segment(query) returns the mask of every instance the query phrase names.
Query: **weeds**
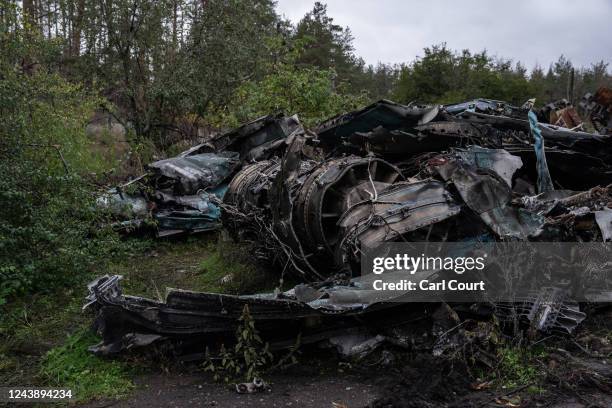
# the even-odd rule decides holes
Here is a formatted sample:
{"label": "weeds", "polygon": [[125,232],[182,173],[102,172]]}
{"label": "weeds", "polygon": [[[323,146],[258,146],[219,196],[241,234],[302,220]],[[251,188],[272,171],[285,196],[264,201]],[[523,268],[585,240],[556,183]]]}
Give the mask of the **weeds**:
{"label": "weeds", "polygon": [[74,292],[68,288],[54,294],[44,294],[34,295],[26,299],[20,299],[5,307],[0,312],[0,384],[10,385],[29,384],[37,384],[36,377],[38,373],[41,356],[54,346],[64,341],[68,332],[83,324],[85,317],[80,313],[81,301],[80,292]]}
{"label": "weeds", "polygon": [[114,360],[105,360],[95,356],[86,348],[100,340],[88,330],[81,330],[69,337],[64,345],[55,348],[48,352],[43,359],[41,367],[40,374],[50,385],[71,389],[77,401],[86,401],[97,397],[118,398],[125,395],[134,387],[130,379],[130,370],[125,363]]}
{"label": "weeds", "polygon": [[237,342],[232,351],[228,350],[222,344],[217,364],[210,354],[208,348],[206,353],[207,357],[203,366],[204,370],[212,373],[215,381],[223,380],[226,384],[241,379],[247,381],[251,381],[256,378],[260,378],[264,371],[265,367],[271,363],[273,359],[273,355],[269,350],[269,345],[263,342],[259,335],[249,309],[245,304],[236,333]]}
{"label": "weeds", "polygon": [[244,294],[255,293],[259,291],[272,291],[277,280],[268,272],[256,267],[246,254],[250,254],[250,246],[223,241],[208,246],[209,256],[200,263],[200,273],[196,287],[208,291],[235,294]]}
{"label": "weeds", "polygon": [[533,389],[538,389],[537,385],[543,377],[543,373],[537,368],[536,360],[545,356],[545,351],[541,348],[537,347],[531,348],[525,348],[513,346],[498,349],[499,364],[495,373],[496,380],[503,386],[507,388],[513,388],[532,384]]}

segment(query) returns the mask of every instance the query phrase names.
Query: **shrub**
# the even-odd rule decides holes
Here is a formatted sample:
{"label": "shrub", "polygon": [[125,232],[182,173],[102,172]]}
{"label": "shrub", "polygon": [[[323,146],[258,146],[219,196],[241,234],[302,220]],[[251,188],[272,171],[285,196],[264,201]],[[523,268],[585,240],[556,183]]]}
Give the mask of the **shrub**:
{"label": "shrub", "polygon": [[[109,252],[117,249],[117,237],[110,231],[95,227],[103,217],[94,208],[94,187],[85,179],[90,173],[104,170],[104,165],[90,147],[84,130],[88,120],[99,103],[99,99],[65,80],[61,76],[46,71],[43,64],[49,53],[57,52],[55,43],[25,31],[2,32],[3,55],[0,59],[0,175],[0,306],[13,296],[53,289],[84,277],[88,268]],[[23,61],[28,61],[36,70],[25,70]]]}

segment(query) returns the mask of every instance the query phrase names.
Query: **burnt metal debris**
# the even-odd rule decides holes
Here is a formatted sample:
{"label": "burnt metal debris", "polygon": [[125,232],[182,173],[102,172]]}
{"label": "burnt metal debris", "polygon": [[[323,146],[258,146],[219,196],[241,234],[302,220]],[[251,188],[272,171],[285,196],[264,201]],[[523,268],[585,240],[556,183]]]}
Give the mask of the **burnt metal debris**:
{"label": "burnt metal debris", "polygon": [[603,87],[600,87],[594,95],[587,93],[579,104],[579,108],[582,110],[584,115],[591,124],[592,127],[600,134],[612,134],[612,89]]}
{"label": "burnt metal debris", "polygon": [[[383,301],[365,304],[351,280],[359,271],[360,249],[386,242],[498,241],[581,242],[612,240],[612,137],[610,122],[612,103],[609,89],[599,89],[595,95],[587,95],[576,109],[564,100],[534,111],[532,99],[519,108],[502,101],[482,99],[442,106],[402,105],[383,99],[364,108],[329,119],[311,131],[304,130],[296,116],[268,116],[218,136],[171,159],[150,164],[148,174],[107,194],[99,201],[124,217],[118,225],[135,225],[149,216],[157,220],[159,236],[224,227],[234,239],[253,243],[253,255],[279,271],[295,273],[304,283],[289,291],[255,296],[238,296],[171,290],[163,302],[122,295],[119,276],[104,276],[89,284],[88,305],[97,311],[96,325],[104,338],[93,350],[104,355],[165,340],[180,344],[181,354],[198,353],[195,348],[233,336],[242,307],[247,304],[261,332],[274,348],[288,347],[299,332],[304,343],[336,339],[336,346],[347,351],[374,348],[381,342],[414,344],[419,341],[414,322],[435,319],[437,304],[419,305]],[[586,316],[578,304],[566,299],[553,288],[546,288],[514,309],[522,319],[543,332],[554,330],[570,334]],[[504,305],[497,307],[459,305],[454,308],[482,315],[503,315]],[[540,311],[547,308],[545,319]]]}
{"label": "burnt metal debris", "polygon": [[287,136],[302,127],[297,117],[274,116],[270,115],[258,119],[229,132],[217,136],[174,157],[149,164],[145,175],[108,191],[98,199],[98,204],[111,212],[116,220],[114,226],[119,230],[131,232],[145,225],[153,225],[158,237],[213,230],[221,227],[221,210],[214,202],[214,198],[222,198],[227,190],[228,183],[239,168],[242,163],[264,159],[281,153]]}

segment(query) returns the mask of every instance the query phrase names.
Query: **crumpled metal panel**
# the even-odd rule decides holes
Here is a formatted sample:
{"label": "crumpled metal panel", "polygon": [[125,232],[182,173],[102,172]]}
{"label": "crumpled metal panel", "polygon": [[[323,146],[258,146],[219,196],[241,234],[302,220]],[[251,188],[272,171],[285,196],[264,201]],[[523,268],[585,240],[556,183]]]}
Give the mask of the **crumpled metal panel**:
{"label": "crumpled metal panel", "polygon": [[612,240],[612,210],[608,209],[594,212],[595,216],[595,219],[600,230],[604,241],[608,241]]}
{"label": "crumpled metal panel", "polygon": [[231,152],[223,152],[219,153],[205,153],[183,157],[176,157],[155,162],[148,165],[147,168],[151,170],[157,179],[154,181],[159,189],[171,189],[174,194],[181,195],[189,195],[196,194],[199,190],[216,187],[233,173],[239,163],[238,154]]}
{"label": "crumpled metal panel", "polygon": [[[513,157],[498,151],[491,151],[487,154],[486,149],[474,148],[468,151],[488,158],[484,160],[467,160],[449,155],[433,165],[434,170],[446,181],[451,181],[468,207],[476,213],[490,227],[493,232],[501,238],[516,238],[525,239],[538,235],[541,231],[545,220],[540,216],[510,205],[512,194],[511,189],[507,182],[518,168],[520,163]],[[465,157],[476,156],[464,153]]]}
{"label": "crumpled metal panel", "polygon": [[[203,359],[204,349],[235,341],[235,331],[244,308],[248,306],[251,315],[263,340],[269,343],[272,350],[294,346],[296,336],[300,336],[302,345],[317,342],[365,328],[383,331],[395,336],[386,329],[436,316],[434,312],[438,304],[410,304],[392,301],[396,294],[389,293],[374,298],[368,285],[360,285],[358,279],[342,284],[327,283],[314,286],[301,284],[279,295],[272,294],[239,296],[169,289],[164,302],[139,297],[123,295],[120,285],[121,275],[105,275],[88,284],[88,294],[83,309],[93,309],[95,316],[94,327],[102,337],[102,342],[89,348],[98,355],[110,355],[159,342],[169,342],[175,356],[183,356],[187,359]],[[541,330],[559,329],[570,333],[586,317],[576,304],[559,297],[555,288],[545,288],[542,292],[525,301],[521,309],[522,316]],[[501,312],[509,310],[500,305]]]}
{"label": "crumpled metal panel", "polygon": [[[218,344],[223,338],[229,343],[234,337],[244,306],[248,305],[251,316],[256,321],[258,330],[263,338],[269,341],[272,347],[288,347],[295,343],[295,338],[300,332],[302,344],[325,339],[332,333],[338,333],[350,327],[361,326],[369,313],[390,307],[401,308],[402,304],[358,304],[343,302],[329,296],[342,288],[320,288],[315,300],[307,302],[299,300],[296,296],[297,289],[286,292],[279,298],[272,294],[247,296],[238,296],[170,289],[164,302],[133,296],[124,296],[120,286],[121,275],[105,275],[88,284],[89,293],[84,308],[94,309],[96,316],[94,327],[102,336],[102,342],[89,349],[100,355],[114,354],[134,347],[164,340],[174,341],[181,353],[197,352],[203,358],[203,349],[208,344]],[[407,313],[399,313],[398,317],[405,320]],[[356,291],[346,286],[347,292]]]}
{"label": "crumpled metal panel", "polygon": [[513,155],[502,149],[489,149],[478,146],[473,146],[467,149],[455,149],[454,153],[465,163],[476,168],[489,169],[493,171],[503,179],[509,187],[512,187],[512,178],[515,172],[523,166],[521,158]]}
{"label": "crumpled metal panel", "polygon": [[426,152],[443,151],[453,147],[467,146],[475,143],[488,147],[502,147],[501,133],[492,128],[482,125],[460,122],[444,121],[442,122],[430,122],[423,125],[419,125],[407,130],[403,129],[390,130],[382,126],[377,127],[369,132],[357,132],[348,137],[348,146],[352,146],[362,151],[373,152],[388,158],[410,155]]}
{"label": "crumpled metal panel", "polygon": [[585,94],[579,105],[579,106],[591,124],[600,135],[612,135],[612,88],[600,87],[594,95],[589,93]]}
{"label": "crumpled metal panel", "polygon": [[185,233],[195,233],[217,229],[221,227],[221,210],[216,201],[223,199],[228,187],[223,184],[215,188],[190,196],[173,196],[159,191],[155,194],[157,202],[160,208],[156,211],[154,215],[157,225],[159,237]]}
{"label": "crumpled metal panel", "polygon": [[130,231],[145,225],[153,226],[153,220],[157,226],[157,236],[164,236],[205,231],[219,228],[221,211],[214,201],[222,199],[227,189],[226,181],[235,171],[240,162],[237,153],[230,152],[206,153],[188,156],[180,156],[152,163],[148,167],[149,173],[140,177],[101,196],[98,200],[98,205],[111,211],[118,222],[113,225],[120,230]]}
{"label": "crumpled metal panel", "polygon": [[237,128],[220,134],[212,138],[206,142],[192,148],[180,155],[185,156],[207,152],[217,152],[230,151],[239,153],[240,159],[244,161],[261,160],[267,159],[276,154],[278,148],[284,144],[284,139],[296,132],[304,131],[297,115],[288,117],[281,114],[277,115],[269,115],[256,119]]}
{"label": "crumpled metal panel", "polygon": [[443,108],[445,112],[456,115],[465,112],[473,112],[519,118],[526,119],[528,110],[521,107],[517,107],[503,101],[487,99],[475,99],[475,100],[454,104],[444,105]]}
{"label": "crumpled metal panel", "polygon": [[398,129],[402,127],[411,126],[428,123],[436,117],[439,111],[437,106],[422,107],[402,105],[388,100],[380,100],[360,110],[337,116],[324,122],[317,127],[316,133],[323,144],[337,145],[345,138],[357,132],[368,132],[380,126],[390,130]]}

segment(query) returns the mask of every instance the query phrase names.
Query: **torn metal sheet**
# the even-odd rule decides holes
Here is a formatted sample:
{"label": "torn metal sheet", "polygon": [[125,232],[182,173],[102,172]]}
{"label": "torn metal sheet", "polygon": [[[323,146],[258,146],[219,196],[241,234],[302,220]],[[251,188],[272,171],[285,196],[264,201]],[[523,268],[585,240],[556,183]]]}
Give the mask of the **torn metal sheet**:
{"label": "torn metal sheet", "polygon": [[[244,307],[248,305],[251,316],[262,338],[273,349],[292,347],[299,333],[302,345],[330,340],[348,355],[365,355],[385,341],[398,345],[402,340],[401,333],[390,329],[406,325],[415,325],[423,319],[439,320],[435,313],[439,303],[426,304],[391,302],[387,299],[375,300],[356,284],[338,284],[326,283],[308,287],[307,298],[303,298],[304,290],[295,289],[276,295],[270,294],[246,296],[239,296],[168,289],[164,302],[123,294],[120,285],[121,275],[105,275],[88,284],[89,293],[83,309],[92,309],[96,315],[94,326],[102,337],[102,341],[89,349],[98,355],[110,355],[139,347],[144,347],[163,342],[171,345],[174,356],[187,355],[192,359],[203,358],[205,347],[232,343]],[[545,288],[531,300],[526,301],[523,309],[511,309],[501,304],[495,312],[502,318],[510,311],[525,310],[520,316],[544,332],[555,330],[571,332],[585,317],[576,304],[566,301],[556,289]],[[363,337],[364,330],[378,335]]]}
{"label": "torn metal sheet", "polygon": [[230,152],[223,152],[221,153],[205,153],[183,157],[176,157],[155,162],[148,165],[147,168],[153,172],[153,182],[156,188],[160,190],[168,190],[177,195],[189,195],[196,194],[199,190],[203,190],[216,187],[231,175],[236,169],[239,163],[238,154]]}
{"label": "torn metal sheet", "polygon": [[[552,147],[556,148],[569,149],[574,151],[591,155],[606,160],[612,157],[612,143],[610,143],[610,136],[594,134],[586,132],[574,130],[541,122],[536,125],[541,132],[548,148]],[[456,118],[459,120],[474,124],[491,126],[504,134],[505,143],[500,147],[507,148],[506,143],[509,142],[519,143],[525,145],[533,145],[533,141],[530,136],[531,128],[528,118],[521,118],[488,114],[475,112],[465,111]]]}
{"label": "torn metal sheet", "polygon": [[153,195],[157,208],[153,216],[157,226],[157,236],[161,237],[179,234],[189,234],[213,230],[217,229],[221,227],[221,210],[217,202],[222,199],[227,190],[227,185],[222,184],[214,188],[208,189],[208,191],[199,191],[196,195],[180,196],[176,196],[159,191]]}
{"label": "torn metal sheet", "polygon": [[595,94],[588,93],[584,96],[579,104],[579,107],[594,129],[601,135],[612,135],[612,89],[604,87],[602,87],[597,90]]}
{"label": "torn metal sheet", "polygon": [[285,138],[292,134],[303,130],[297,115],[288,117],[280,114],[278,115],[268,115],[254,120],[230,131],[215,136],[206,142],[192,148],[181,154],[182,157],[207,152],[222,152],[229,151],[238,153],[241,160],[245,161],[260,160],[267,159],[278,154],[277,150],[283,145]]}
{"label": "torn metal sheet", "polygon": [[604,210],[595,212],[595,219],[600,230],[604,241],[608,241],[612,240],[612,210],[608,209]]}
{"label": "torn metal sheet", "polygon": [[489,126],[459,122],[444,121],[442,122],[431,122],[406,130],[399,129],[389,130],[381,125],[368,132],[357,132],[347,138],[346,146],[353,146],[356,151],[373,152],[385,157],[404,157],[408,154],[412,155],[426,152],[446,150],[453,147],[459,147],[477,144],[488,147],[502,147],[502,134]]}
{"label": "torn metal sheet", "polygon": [[409,126],[414,126],[427,123],[434,119],[437,115],[440,107],[434,106],[423,107],[402,105],[388,100],[380,100],[360,110],[337,116],[324,122],[317,127],[316,132],[322,143],[329,145],[339,145],[343,139],[348,137],[357,132],[369,132],[380,126],[388,130],[394,130]]}
{"label": "torn metal sheet", "polygon": [[455,115],[465,112],[474,112],[495,115],[526,119],[528,110],[523,107],[516,107],[506,102],[487,99],[476,99],[474,100],[456,104],[444,105],[443,108],[445,112]]}
{"label": "torn metal sheet", "polygon": [[473,146],[467,149],[455,149],[454,152],[465,163],[476,168],[489,169],[493,171],[503,179],[509,187],[512,187],[512,179],[515,172],[523,166],[521,158],[513,155],[502,149],[488,149],[477,146]]}
{"label": "torn metal sheet", "polygon": [[[123,295],[120,285],[121,276],[111,276],[105,275],[88,284],[89,292],[85,308],[94,308],[96,315],[95,326],[102,336],[102,342],[90,349],[96,353],[103,355],[113,354],[135,347],[161,341],[176,342],[182,353],[197,352],[202,353],[206,344],[213,344],[224,338],[231,343],[243,308],[247,305],[261,335],[271,346],[290,347],[295,336],[300,332],[303,344],[322,340],[351,327],[363,326],[363,319],[372,313],[374,320],[376,314],[391,306],[380,303],[371,305],[335,302],[336,291],[321,290],[321,298],[311,302],[298,301],[290,290],[278,298],[272,295],[237,296],[169,289],[164,302]],[[404,308],[400,303],[392,306]]]}
{"label": "torn metal sheet", "polygon": [[[474,161],[472,165],[470,160],[466,160],[460,155],[454,157],[450,155],[441,159],[432,165],[432,169],[438,173],[443,180],[452,182],[457,191],[468,207],[472,210],[501,238],[512,238],[527,239],[539,234],[544,224],[543,217],[515,207],[511,206],[512,191],[506,180],[510,179],[520,163],[513,158],[498,152],[491,152],[486,160]],[[485,151],[481,148],[476,148],[471,151],[484,155]],[[496,169],[504,175],[497,174]]]}
{"label": "torn metal sheet", "polygon": [[221,211],[215,201],[223,198],[226,191],[228,179],[237,169],[240,163],[237,152],[223,152],[221,153],[204,153],[186,156],[180,156],[152,163],[147,166],[149,173],[102,196],[97,200],[100,206],[109,209],[118,221],[115,225],[119,229],[136,228],[145,224],[145,220],[156,226],[158,237],[187,233],[193,233],[218,229],[221,225]]}
{"label": "torn metal sheet", "polygon": [[185,233],[195,233],[218,229],[221,225],[218,216],[220,212],[217,208],[215,211],[206,213],[196,210],[185,210],[181,211],[173,210],[161,211],[155,214],[154,218],[157,222],[158,236],[161,237]]}

